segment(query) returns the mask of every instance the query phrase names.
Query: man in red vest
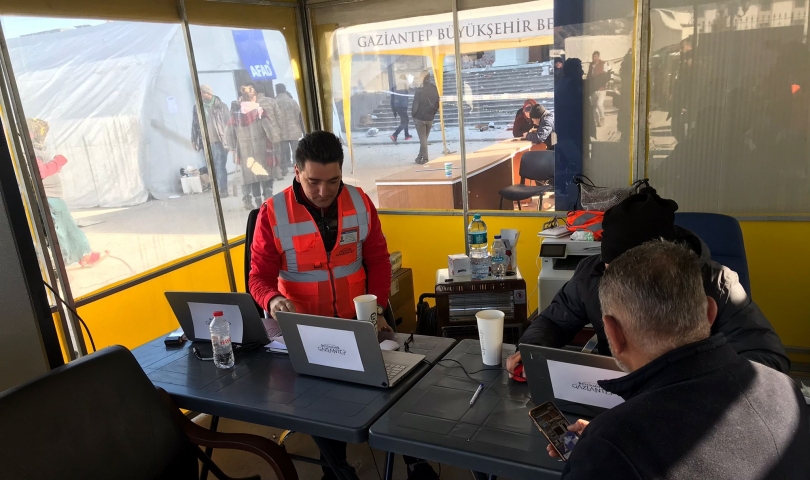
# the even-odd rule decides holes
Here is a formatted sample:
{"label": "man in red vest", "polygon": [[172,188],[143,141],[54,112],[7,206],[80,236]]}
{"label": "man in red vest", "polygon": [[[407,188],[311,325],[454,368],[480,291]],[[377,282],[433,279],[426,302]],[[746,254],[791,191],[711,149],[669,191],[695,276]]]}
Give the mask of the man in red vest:
{"label": "man in red vest", "polygon": [[[376,209],[367,195],[360,189],[342,182],[343,151],[339,139],[330,132],[317,131],[302,137],[295,154],[295,178],[292,185],[263,204],[258,217],[251,250],[251,268],[249,278],[249,290],[254,299],[273,316],[278,310],[351,319],[356,317],[353,298],[368,293],[376,295],[378,303],[378,330],[391,330],[382,316],[390,294],[391,274],[389,254]],[[357,479],[356,472],[346,462],[346,443],[313,436],[322,452],[328,449],[337,460],[344,478]],[[427,463],[406,456],[410,478],[438,478]],[[325,466],[323,478],[329,480],[338,478],[332,470]],[[431,471],[424,476],[424,469]]]}

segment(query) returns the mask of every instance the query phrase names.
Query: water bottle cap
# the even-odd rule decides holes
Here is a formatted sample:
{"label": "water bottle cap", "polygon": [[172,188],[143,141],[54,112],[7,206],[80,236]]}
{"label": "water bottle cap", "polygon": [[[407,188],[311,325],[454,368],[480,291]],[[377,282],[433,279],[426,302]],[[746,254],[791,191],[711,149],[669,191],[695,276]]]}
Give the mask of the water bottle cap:
{"label": "water bottle cap", "polygon": [[221,311],[215,311],[213,314],[214,317],[219,317],[224,316],[224,313]]}
{"label": "water bottle cap", "polygon": [[481,214],[477,213],[475,213],[473,217],[475,221],[476,220],[480,220],[481,216]]}
{"label": "water bottle cap", "polygon": [[501,239],[501,235],[495,235],[494,238],[497,239]]}

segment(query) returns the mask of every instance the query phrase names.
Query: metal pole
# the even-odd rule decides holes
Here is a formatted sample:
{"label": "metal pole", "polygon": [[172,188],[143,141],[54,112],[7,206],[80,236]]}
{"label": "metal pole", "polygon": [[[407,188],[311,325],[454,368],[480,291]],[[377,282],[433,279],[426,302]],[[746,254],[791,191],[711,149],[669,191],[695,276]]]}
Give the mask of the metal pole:
{"label": "metal pole", "polygon": [[[43,260],[51,286],[57,291],[61,289],[61,296],[69,308],[75,310],[75,305],[50,210],[36,163],[36,157],[21,102],[2,25],[0,25],[0,68],[3,74],[6,88],[2,88],[2,101],[6,108],[7,123],[18,159],[20,175],[27,193],[32,216],[31,223],[43,249]],[[68,353],[69,361],[86,355],[87,350],[78,319],[62,303],[55,299],[63,330],[71,343]],[[45,249],[50,244],[54,265]],[[16,117],[17,123],[12,118],[12,113]]]}
{"label": "metal pole", "polygon": [[[323,107],[321,100],[318,65],[315,61],[316,55],[316,46],[310,11],[306,4],[305,0],[301,0],[296,11],[296,19],[299,30],[299,49],[300,55],[309,115],[309,123],[310,131],[324,128]],[[330,108],[329,114],[333,113]]]}
{"label": "metal pole", "polygon": [[647,172],[648,140],[648,119],[647,115],[648,105],[648,85],[650,22],[650,0],[637,0],[636,5],[636,20],[635,43],[638,49],[635,58],[635,70],[636,74],[634,78],[635,106],[635,121],[633,127],[634,142],[632,155],[635,163],[634,181],[639,179],[646,178]]}
{"label": "metal pole", "polygon": [[452,0],[452,7],[454,36],[455,62],[458,113],[461,168],[462,204],[465,245],[465,251],[469,255],[469,245],[466,233],[466,227],[468,223],[468,191],[466,161],[466,153],[464,123],[464,115],[462,105],[462,95],[463,87],[461,67],[460,41],[458,31],[459,31],[458,12],[458,0]]}
{"label": "metal pole", "polygon": [[208,132],[207,120],[204,112],[195,57],[185,8],[184,0],[177,0],[178,10],[182,24],[183,35],[186,47],[193,88],[198,119],[200,125],[203,144],[204,154],[211,179],[212,191],[222,245],[226,247],[224,253],[229,284],[232,292],[237,292],[233,266],[227,235],[216,174],[216,170],[213,163],[212,150]]}

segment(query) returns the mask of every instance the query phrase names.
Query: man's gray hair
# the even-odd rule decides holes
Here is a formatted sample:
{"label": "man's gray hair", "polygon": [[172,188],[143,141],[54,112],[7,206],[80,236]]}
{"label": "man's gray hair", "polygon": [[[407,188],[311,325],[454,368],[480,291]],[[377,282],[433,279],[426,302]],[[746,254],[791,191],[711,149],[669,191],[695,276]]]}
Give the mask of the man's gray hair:
{"label": "man's gray hair", "polygon": [[599,291],[602,313],[614,317],[622,327],[626,335],[640,349],[655,358],[677,347],[709,337],[710,327],[707,318],[707,299],[703,285],[700,261],[696,254],[684,246],[663,240],[655,240],[631,249],[611,262],[600,282]]}

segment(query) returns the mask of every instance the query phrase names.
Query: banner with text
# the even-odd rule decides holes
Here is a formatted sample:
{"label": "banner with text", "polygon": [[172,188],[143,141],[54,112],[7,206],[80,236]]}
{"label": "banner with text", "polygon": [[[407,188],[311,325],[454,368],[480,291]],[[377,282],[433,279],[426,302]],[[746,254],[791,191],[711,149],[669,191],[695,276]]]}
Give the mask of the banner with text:
{"label": "banner with text", "polygon": [[[395,50],[453,45],[455,36],[452,22],[446,22],[416,25],[407,19],[402,21],[403,26],[374,30],[362,30],[356,27],[337,30],[338,54],[365,54],[382,53],[388,50]],[[464,20],[460,18],[457,32],[461,43],[495,42],[503,40],[512,40],[532,37],[553,35],[553,9],[508,14]]]}

